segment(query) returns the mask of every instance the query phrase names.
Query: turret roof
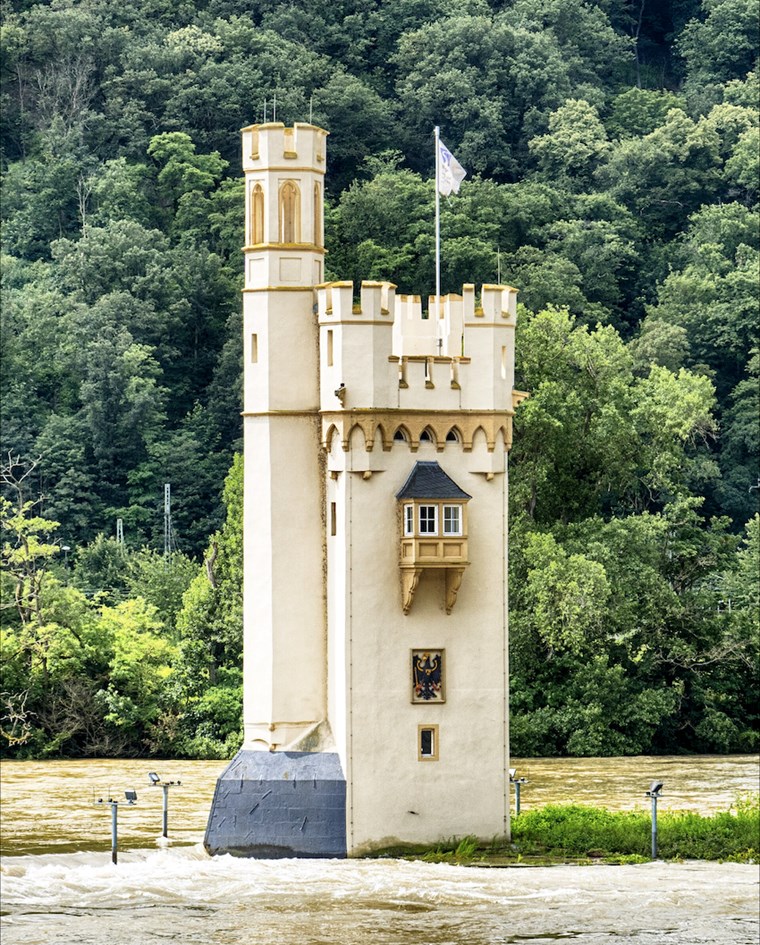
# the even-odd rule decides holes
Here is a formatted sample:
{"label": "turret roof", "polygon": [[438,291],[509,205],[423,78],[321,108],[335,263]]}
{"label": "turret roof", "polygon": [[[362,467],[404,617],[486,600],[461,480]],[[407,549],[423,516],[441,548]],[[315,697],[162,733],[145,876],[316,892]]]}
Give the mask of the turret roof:
{"label": "turret roof", "polygon": [[443,471],[437,462],[432,461],[416,463],[404,485],[396,495],[397,499],[471,499],[470,495],[465,492]]}

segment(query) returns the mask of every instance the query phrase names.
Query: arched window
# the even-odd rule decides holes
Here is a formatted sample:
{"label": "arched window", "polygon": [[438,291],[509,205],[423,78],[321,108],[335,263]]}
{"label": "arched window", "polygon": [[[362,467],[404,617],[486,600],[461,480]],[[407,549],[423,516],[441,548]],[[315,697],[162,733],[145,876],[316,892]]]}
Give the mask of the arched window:
{"label": "arched window", "polygon": [[261,185],[256,184],[253,189],[251,195],[251,244],[254,245],[264,243],[264,194]]}
{"label": "arched window", "polygon": [[320,188],[319,184],[315,184],[313,196],[314,204],[313,213],[314,211],[314,244],[320,248],[323,244],[323,218]]}
{"label": "arched window", "polygon": [[285,181],[280,188],[279,212],[280,243],[295,243],[300,242],[300,193],[297,185],[292,181]]}

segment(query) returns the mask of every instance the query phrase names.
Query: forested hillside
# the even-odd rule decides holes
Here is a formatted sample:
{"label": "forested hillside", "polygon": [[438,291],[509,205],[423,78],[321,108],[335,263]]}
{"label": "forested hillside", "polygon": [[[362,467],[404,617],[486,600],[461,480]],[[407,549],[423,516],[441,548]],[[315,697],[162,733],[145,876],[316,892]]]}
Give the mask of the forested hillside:
{"label": "forested hillside", "polygon": [[[433,125],[469,172],[461,190],[442,204],[443,290],[500,279],[520,289],[516,385],[532,394],[518,412],[510,464],[512,748],[516,755],[750,751],[757,748],[758,575],[760,566],[759,455],[758,0],[290,0],[57,0],[2,2],[2,302],[3,750],[16,757],[103,754],[228,755],[239,745],[241,680],[241,305],[243,213],[238,129],[264,119],[312,121],[329,130],[326,226],[328,279],[391,279],[401,290],[427,296],[434,287]],[[164,483],[172,491],[171,556],[165,557]]]}

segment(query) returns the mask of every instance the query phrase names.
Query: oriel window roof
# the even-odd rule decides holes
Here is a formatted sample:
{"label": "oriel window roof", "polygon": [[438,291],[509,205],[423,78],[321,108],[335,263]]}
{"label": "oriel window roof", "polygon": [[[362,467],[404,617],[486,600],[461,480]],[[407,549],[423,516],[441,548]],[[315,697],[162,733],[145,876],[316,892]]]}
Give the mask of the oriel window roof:
{"label": "oriel window roof", "polygon": [[405,483],[396,496],[397,499],[444,499],[467,500],[472,497],[462,490],[441,468],[436,461],[426,461],[416,463]]}

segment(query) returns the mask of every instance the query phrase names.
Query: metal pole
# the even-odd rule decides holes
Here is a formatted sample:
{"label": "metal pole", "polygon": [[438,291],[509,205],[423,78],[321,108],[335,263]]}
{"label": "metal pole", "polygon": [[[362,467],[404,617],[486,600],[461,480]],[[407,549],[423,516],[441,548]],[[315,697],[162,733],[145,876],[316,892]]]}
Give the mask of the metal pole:
{"label": "metal pole", "polygon": [[652,860],[656,860],[658,856],[657,816],[657,794],[652,792],[651,799],[651,856]]}
{"label": "metal pole", "polygon": [[165,568],[171,556],[171,487],[170,483],[165,483],[164,488],[164,562]]}
{"label": "metal pole", "polygon": [[167,784],[162,785],[163,791],[162,829],[162,835],[164,838],[168,838],[168,801],[169,785]]}
{"label": "metal pole", "polygon": [[435,254],[436,276],[436,317],[440,316],[440,294],[441,290],[440,283],[440,256],[441,252],[440,237],[440,133],[438,125],[434,127],[435,146]]}
{"label": "metal pole", "polygon": [[117,828],[118,806],[118,802],[114,801],[111,801],[111,823],[112,843],[111,858],[113,864],[117,864],[118,843]]}
{"label": "metal pole", "polygon": [[517,817],[520,813],[520,795],[521,785],[520,781],[515,781],[515,814]]}

